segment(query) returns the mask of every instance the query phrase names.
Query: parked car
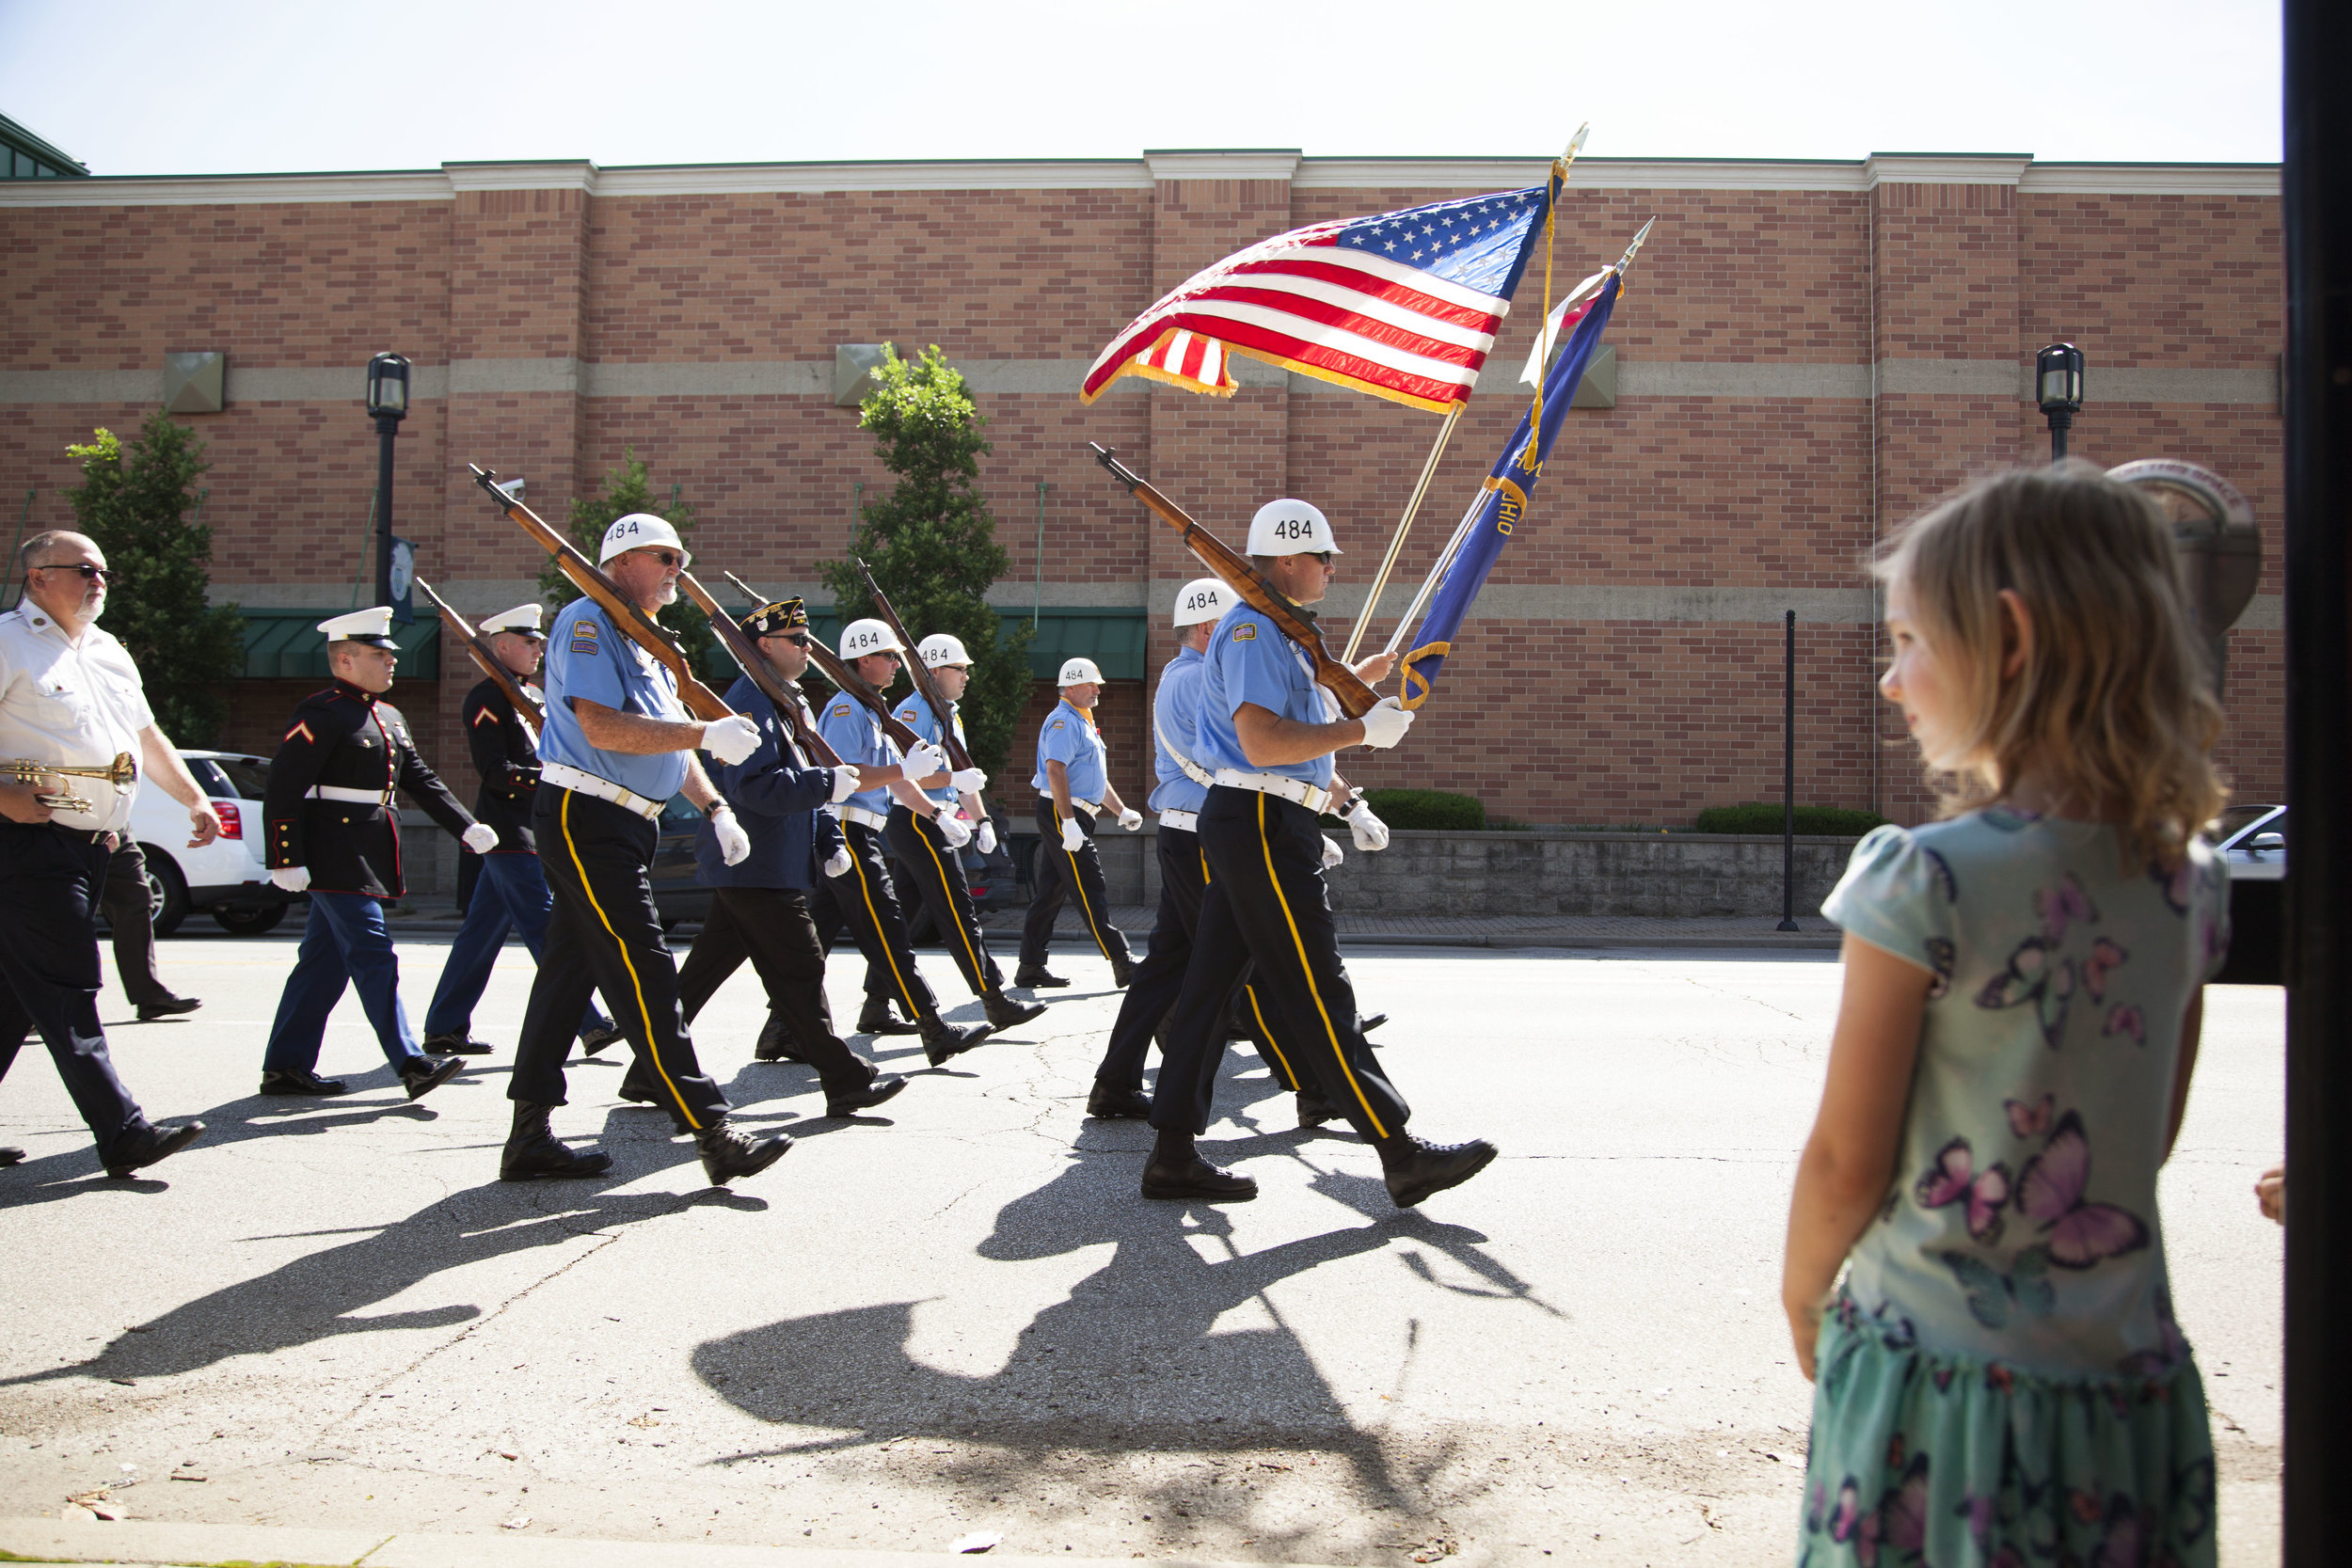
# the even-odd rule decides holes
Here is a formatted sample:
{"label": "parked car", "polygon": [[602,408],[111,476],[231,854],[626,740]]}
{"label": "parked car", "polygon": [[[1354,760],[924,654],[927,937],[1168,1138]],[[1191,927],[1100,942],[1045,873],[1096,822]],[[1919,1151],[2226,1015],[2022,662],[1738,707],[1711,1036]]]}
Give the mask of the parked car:
{"label": "parked car", "polygon": [[2211,836],[2228,863],[2231,881],[2277,881],[2284,879],[2287,858],[2285,805],[2247,803],[2229,807],[2217,820]]}
{"label": "parked car", "polygon": [[2229,807],[2209,832],[2227,863],[2230,879],[2231,946],[2217,983],[2275,985],[2283,983],[2284,928],[2283,895],[2287,863],[2286,807],[2277,804],[2247,803]]}
{"label": "parked car", "polygon": [[130,828],[144,854],[155,903],[154,930],[159,936],[171,934],[196,909],[208,912],[222,928],[238,935],[259,934],[277,927],[294,897],[272,884],[263,864],[262,805],[271,759],[248,754],[189,749],[181,755],[221,817],[225,832],[215,844],[190,848],[187,809],[151,780],[143,780],[133,806]]}

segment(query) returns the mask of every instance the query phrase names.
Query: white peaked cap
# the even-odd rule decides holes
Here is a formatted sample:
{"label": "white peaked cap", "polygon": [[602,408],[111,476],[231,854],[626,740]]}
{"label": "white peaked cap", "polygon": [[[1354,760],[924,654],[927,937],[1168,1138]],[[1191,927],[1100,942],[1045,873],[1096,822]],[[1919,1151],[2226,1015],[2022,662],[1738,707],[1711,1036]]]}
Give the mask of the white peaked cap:
{"label": "white peaked cap", "polygon": [[690,562],[691,556],[675,529],[664,519],[649,513],[632,513],[617,518],[608,529],[603,537],[597,563],[602,564],[631,549],[666,546],[675,549]]}
{"label": "white peaked cap", "polygon": [[1104,678],[1094,661],[1081,656],[1066,660],[1059,671],[1057,687],[1066,687],[1085,683],[1104,684]]}
{"label": "white peaked cap", "polygon": [[1246,553],[1254,556],[1279,557],[1305,553],[1340,552],[1325,513],[1311,503],[1294,499],[1278,499],[1261,507],[1252,519]]}
{"label": "white peaked cap", "polygon": [[906,651],[887,624],[878,619],[867,618],[851,621],[842,631],[838,650],[839,657],[846,660],[886,652],[898,652],[902,654]]}
{"label": "white peaked cap", "polygon": [[514,632],[536,637],[542,635],[543,606],[537,602],[531,602],[501,612],[478,622],[476,630],[485,634],[501,631]]}
{"label": "white peaked cap", "polygon": [[927,668],[938,668],[946,666],[970,666],[973,661],[961,641],[953,635],[942,633],[924,638],[918,645],[918,654]]}
{"label": "white peaked cap", "polygon": [[1222,579],[1214,576],[1190,580],[1180,591],[1176,598],[1173,625],[1180,627],[1219,620],[1228,607],[1230,593]]}
{"label": "white peaked cap", "polygon": [[378,606],[330,618],[318,624],[317,628],[330,642],[351,641],[385,648],[397,647],[389,635],[393,610],[389,607]]}

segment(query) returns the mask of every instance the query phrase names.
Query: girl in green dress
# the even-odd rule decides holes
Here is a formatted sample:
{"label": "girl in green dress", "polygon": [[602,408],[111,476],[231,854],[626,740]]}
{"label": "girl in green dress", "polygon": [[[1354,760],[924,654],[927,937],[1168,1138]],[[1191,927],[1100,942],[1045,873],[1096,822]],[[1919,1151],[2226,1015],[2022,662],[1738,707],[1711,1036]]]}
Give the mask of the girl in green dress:
{"label": "girl in green dress", "polygon": [[2146,498],[2076,463],[1985,481],[1906,525],[1880,563],[1894,658],[1881,684],[1947,789],[1942,821],[1913,830],[1883,826],[1864,839],[1823,911],[1844,927],[1844,987],[1821,1108],[1802,1157],[1790,1214],[1783,1293],[1801,1366],[1817,1386],[1798,1558],[1805,1565],[2213,1564],[2214,1458],[2199,1373],[2170,1308],[2155,1180],[2178,1131],[2198,1048],[2202,987],[2227,946],[2223,864],[2196,835],[2223,800],[2209,755],[2221,721],[2177,577],[2168,523]]}

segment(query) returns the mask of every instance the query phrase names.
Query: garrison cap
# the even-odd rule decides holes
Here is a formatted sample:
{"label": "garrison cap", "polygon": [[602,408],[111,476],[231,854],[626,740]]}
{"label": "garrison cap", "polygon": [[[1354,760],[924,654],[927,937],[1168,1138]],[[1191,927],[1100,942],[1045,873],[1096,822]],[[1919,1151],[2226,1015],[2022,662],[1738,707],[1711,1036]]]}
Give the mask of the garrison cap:
{"label": "garrison cap", "polygon": [[395,651],[398,646],[389,634],[393,611],[389,607],[380,606],[334,617],[318,624],[317,629],[326,636],[329,643],[347,641]]}
{"label": "garrison cap", "polygon": [[806,628],[810,624],[802,596],[794,596],[762,606],[749,612],[739,620],[739,626],[745,634],[755,639]]}

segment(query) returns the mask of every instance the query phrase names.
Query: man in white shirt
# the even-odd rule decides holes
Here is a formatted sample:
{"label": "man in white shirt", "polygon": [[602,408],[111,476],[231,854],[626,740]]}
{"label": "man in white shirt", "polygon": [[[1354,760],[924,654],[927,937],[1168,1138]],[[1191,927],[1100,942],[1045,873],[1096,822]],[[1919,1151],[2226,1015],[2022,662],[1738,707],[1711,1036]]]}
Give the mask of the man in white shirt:
{"label": "man in white shirt", "polygon": [[[93,1137],[109,1176],[123,1178],[186,1147],[205,1131],[202,1122],[151,1125],[116,1076],[96,1011],[102,964],[91,913],[101,898],[109,854],[127,832],[136,782],[46,772],[21,784],[13,768],[0,768],[0,1077],[5,1075],[28,1032],[38,1028]],[[152,718],[136,667],[118,641],[94,624],[104,608],[108,570],[96,543],[82,534],[60,531],[37,533],[20,550],[26,590],[16,609],[0,617],[0,762],[103,769],[123,762],[154,778],[190,811],[193,847],[213,842],[223,831],[216,813]]]}

